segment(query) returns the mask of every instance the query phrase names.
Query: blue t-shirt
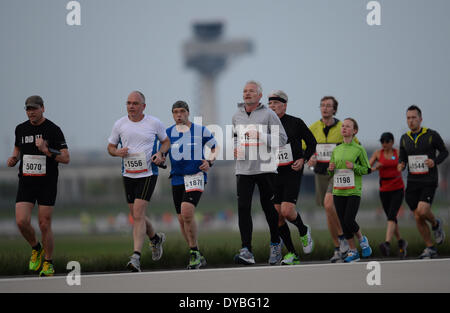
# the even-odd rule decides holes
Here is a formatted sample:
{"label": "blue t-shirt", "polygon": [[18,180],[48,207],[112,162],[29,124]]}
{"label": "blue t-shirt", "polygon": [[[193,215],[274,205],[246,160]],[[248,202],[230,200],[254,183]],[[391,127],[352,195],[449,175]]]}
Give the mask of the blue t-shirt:
{"label": "blue t-shirt", "polygon": [[[182,133],[178,132],[175,124],[165,130],[170,139],[171,145],[169,153],[171,164],[171,171],[172,185],[184,185],[184,175],[190,175],[195,174],[201,171],[199,168],[205,158],[204,155],[204,147],[207,146],[212,149],[217,144],[212,134],[206,127],[191,123],[190,131]],[[206,182],[207,176],[204,172],[205,184]]]}

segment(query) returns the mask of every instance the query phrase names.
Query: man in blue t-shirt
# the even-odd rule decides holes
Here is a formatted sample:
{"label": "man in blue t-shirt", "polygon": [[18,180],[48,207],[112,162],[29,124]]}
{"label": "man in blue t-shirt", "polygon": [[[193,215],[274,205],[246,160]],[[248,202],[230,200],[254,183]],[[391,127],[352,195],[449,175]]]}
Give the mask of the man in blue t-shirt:
{"label": "man in blue t-shirt", "polygon": [[[189,122],[189,108],[187,103],[183,101],[176,101],[172,107],[172,112],[174,120],[176,124],[168,128],[166,131],[171,143],[171,147],[169,151],[171,166],[170,179],[171,177],[173,198],[181,230],[183,235],[190,248],[190,262],[187,269],[197,269],[206,265],[206,260],[200,252],[198,248],[197,235],[197,227],[194,216],[194,212],[204,189],[207,179],[206,173],[213,164],[217,144],[212,134],[206,127]],[[211,154],[205,159],[205,147],[211,148]]]}

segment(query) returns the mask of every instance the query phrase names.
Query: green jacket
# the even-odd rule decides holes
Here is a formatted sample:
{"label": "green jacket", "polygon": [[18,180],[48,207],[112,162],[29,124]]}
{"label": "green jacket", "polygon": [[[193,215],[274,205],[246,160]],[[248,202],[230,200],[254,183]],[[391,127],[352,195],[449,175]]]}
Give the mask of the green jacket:
{"label": "green jacket", "polygon": [[333,195],[342,196],[361,196],[362,192],[362,175],[365,175],[371,173],[371,168],[368,159],[366,150],[359,144],[355,143],[353,140],[350,144],[343,143],[338,146],[333,150],[330,162],[335,164],[335,170],[329,173],[333,177],[337,170],[342,169],[347,169],[346,165],[346,161],[352,162],[354,166],[353,168],[354,178],[354,187],[350,189],[336,189],[336,186],[334,186],[333,191]]}

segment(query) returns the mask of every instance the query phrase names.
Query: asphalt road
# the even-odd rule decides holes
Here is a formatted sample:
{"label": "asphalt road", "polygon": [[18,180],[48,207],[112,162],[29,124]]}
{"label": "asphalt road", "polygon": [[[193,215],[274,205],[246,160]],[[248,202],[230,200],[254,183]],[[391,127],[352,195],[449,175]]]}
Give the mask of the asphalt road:
{"label": "asphalt road", "polygon": [[[378,261],[378,264],[369,262],[362,262],[350,264],[305,264],[294,266],[265,266],[243,267],[192,270],[158,271],[135,273],[97,274],[88,274],[79,276],[81,285],[68,286],[66,275],[47,278],[30,277],[20,278],[0,278],[0,293],[29,292],[117,292],[200,293],[245,293],[328,292],[431,292],[450,292],[450,259],[436,259],[431,260]],[[68,280],[73,282],[74,274]],[[368,268],[373,263],[375,267]],[[378,266],[379,272],[374,271]]]}

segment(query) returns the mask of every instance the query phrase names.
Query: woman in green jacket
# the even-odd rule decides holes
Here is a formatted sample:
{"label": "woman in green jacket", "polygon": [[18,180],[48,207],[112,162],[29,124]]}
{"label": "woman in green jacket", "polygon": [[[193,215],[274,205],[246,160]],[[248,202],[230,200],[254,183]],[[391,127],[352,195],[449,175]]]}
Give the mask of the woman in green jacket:
{"label": "woman in green jacket", "polygon": [[360,260],[360,256],[357,249],[353,238],[355,234],[359,240],[363,257],[369,257],[372,253],[367,237],[362,235],[360,228],[355,219],[359,208],[362,190],[362,176],[370,173],[371,169],[365,149],[360,145],[356,143],[353,139],[358,131],[358,124],[353,118],[348,118],[343,121],[341,130],[344,140],[342,144],[338,146],[333,150],[328,169],[333,178],[333,198],[337,213],[346,238],[349,244],[350,248],[344,262],[356,262]]}

